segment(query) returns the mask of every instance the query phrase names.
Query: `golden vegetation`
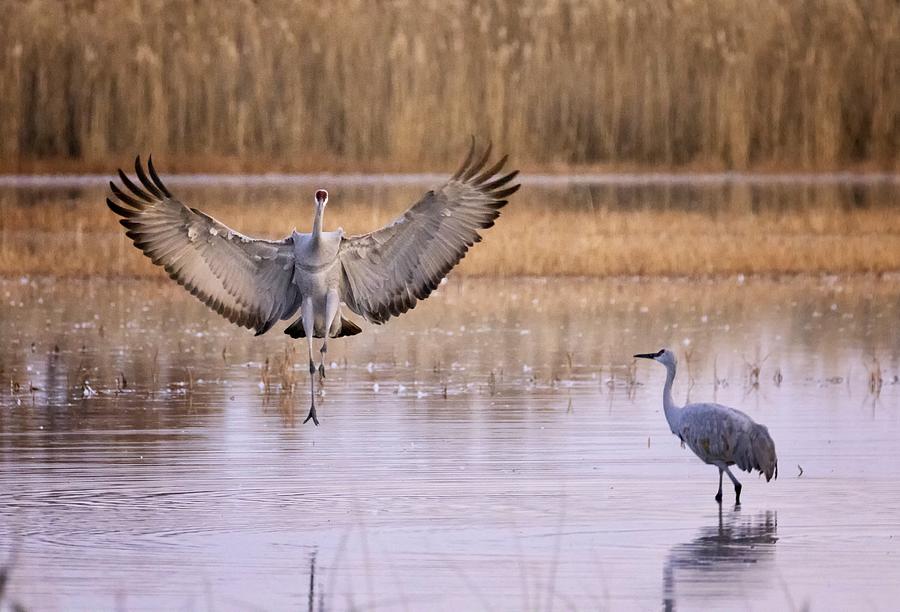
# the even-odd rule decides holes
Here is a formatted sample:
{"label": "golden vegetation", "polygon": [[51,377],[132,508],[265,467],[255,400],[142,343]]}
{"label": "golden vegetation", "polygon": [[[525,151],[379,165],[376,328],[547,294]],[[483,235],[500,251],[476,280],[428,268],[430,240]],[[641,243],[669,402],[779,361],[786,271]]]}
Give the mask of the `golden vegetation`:
{"label": "golden vegetation", "polygon": [[[769,188],[764,198],[750,186],[736,186],[728,190],[697,191],[707,199],[685,204],[677,199],[666,205],[666,191],[633,206],[615,196],[596,195],[598,202],[593,207],[582,200],[594,196],[586,189],[552,190],[526,185],[460,266],[460,272],[467,275],[706,276],[743,274],[892,272],[900,270],[900,218],[891,207],[897,192],[892,188],[871,188],[875,194],[864,207],[847,205],[842,186],[818,187],[813,202]],[[103,203],[103,190],[92,189],[71,199],[49,194],[28,202],[15,202],[12,195],[0,196],[0,276],[31,274],[162,278],[166,276],[134,248]],[[307,201],[312,188],[292,187],[285,192],[272,188],[245,189],[218,187],[190,188],[170,186],[183,200],[208,212],[235,229],[251,235],[277,238],[286,235],[293,224],[308,232],[313,208]],[[347,189],[335,186],[325,219],[328,230],[341,226],[349,233],[363,233],[389,222],[424,191],[422,187]]]}
{"label": "golden vegetation", "polygon": [[0,170],[100,168],[142,151],[177,160],[182,170],[397,168],[415,170],[455,161],[468,133],[490,135],[526,168],[579,165],[680,166],[723,168],[833,168],[851,165],[896,169],[900,127],[897,92],[900,88],[900,5],[894,0],[807,3],[803,0],[630,0],[570,0],[474,3],[458,0],[363,2],[164,0],[0,0]]}

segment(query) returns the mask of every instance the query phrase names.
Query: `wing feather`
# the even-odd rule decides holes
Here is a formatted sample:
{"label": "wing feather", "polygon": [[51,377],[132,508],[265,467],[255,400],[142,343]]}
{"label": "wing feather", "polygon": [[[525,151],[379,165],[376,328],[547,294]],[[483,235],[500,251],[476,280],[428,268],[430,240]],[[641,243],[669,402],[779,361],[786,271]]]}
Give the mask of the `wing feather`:
{"label": "wing feather", "polygon": [[159,177],[155,169],[151,154],[148,158],[148,169],[153,183],[157,186],[164,196],[169,198],[173,197],[171,193],[165,186]]}
{"label": "wing feather", "polygon": [[264,333],[278,320],[290,317],[298,308],[300,301],[298,289],[293,282],[294,264],[294,247],[291,237],[276,241],[249,238],[229,228],[212,217],[198,210],[189,208],[173,197],[160,179],[150,159],[148,163],[149,178],[138,157],[135,161],[135,172],[141,187],[136,184],[120,169],[119,177],[127,192],[111,181],[110,187],[115,199],[106,198],[108,207],[119,216],[129,238],[155,264],[164,267],[168,275],[213,310],[237,325],[255,329],[258,334]]}
{"label": "wing feather", "polygon": [[430,191],[395,221],[382,229],[363,235],[344,237],[338,254],[342,268],[341,297],[350,309],[373,323],[382,323],[413,308],[419,300],[427,298],[449,272],[465,255],[469,248],[482,239],[479,230],[491,227],[507,202],[506,198],[516,192],[520,186],[508,184],[518,175],[517,170],[498,177],[507,159],[506,155],[484,171],[493,147],[489,144],[477,157],[473,140],[465,161],[447,182],[438,189]]}
{"label": "wing feather", "polygon": [[742,470],[749,472],[756,470],[765,475],[767,480],[777,475],[777,459],[774,443],[765,426],[757,423],[746,414],[733,408],[716,404],[690,404],[684,408],[681,414],[679,436],[699,458],[708,462],[722,461],[727,464],[733,464]]}

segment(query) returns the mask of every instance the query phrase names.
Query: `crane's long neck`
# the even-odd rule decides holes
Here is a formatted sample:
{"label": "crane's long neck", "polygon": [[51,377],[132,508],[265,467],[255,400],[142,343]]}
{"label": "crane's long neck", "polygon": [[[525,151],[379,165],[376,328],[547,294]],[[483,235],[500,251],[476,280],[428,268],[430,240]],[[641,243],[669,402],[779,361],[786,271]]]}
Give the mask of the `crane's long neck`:
{"label": "crane's long neck", "polygon": [[316,211],[313,224],[312,233],[313,240],[317,240],[321,237],[323,222],[324,210],[325,206],[321,204],[316,204]]}
{"label": "crane's long neck", "polygon": [[672,432],[677,434],[676,430],[680,417],[681,408],[674,404],[672,397],[672,388],[676,370],[675,365],[666,365],[667,372],[667,376],[663,392],[663,403],[665,416]]}

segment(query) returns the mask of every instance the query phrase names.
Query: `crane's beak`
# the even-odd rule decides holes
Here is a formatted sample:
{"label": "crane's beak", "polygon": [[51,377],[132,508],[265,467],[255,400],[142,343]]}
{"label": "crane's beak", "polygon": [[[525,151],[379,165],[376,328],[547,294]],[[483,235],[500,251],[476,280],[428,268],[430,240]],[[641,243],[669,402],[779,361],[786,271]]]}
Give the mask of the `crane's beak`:
{"label": "crane's beak", "polygon": [[652,354],[636,354],[632,356],[636,358],[654,359],[654,360],[662,355],[665,351],[665,349],[661,349],[657,352]]}

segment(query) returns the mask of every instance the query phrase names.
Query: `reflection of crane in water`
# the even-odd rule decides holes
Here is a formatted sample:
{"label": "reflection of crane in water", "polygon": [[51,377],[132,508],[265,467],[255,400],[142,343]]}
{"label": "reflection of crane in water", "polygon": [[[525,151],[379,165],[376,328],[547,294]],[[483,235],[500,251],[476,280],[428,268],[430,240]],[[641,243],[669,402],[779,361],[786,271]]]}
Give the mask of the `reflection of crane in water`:
{"label": "reflection of crane in water", "polygon": [[718,516],[718,526],[701,528],[700,535],[689,542],[676,545],[671,549],[666,559],[663,574],[663,607],[667,612],[676,610],[676,578],[689,592],[688,586],[696,583],[703,591],[697,595],[703,598],[704,607],[709,607],[709,597],[716,595],[714,589],[716,585],[722,585],[723,595],[732,596],[734,592],[734,579],[749,578],[751,573],[762,573],[766,562],[774,558],[774,545],[777,540],[777,513],[767,512],[752,518],[742,518],[738,512],[732,512],[724,522],[720,505]]}
{"label": "reflection of crane in water", "polygon": [[663,395],[664,412],[671,431],[705,463],[715,465],[719,470],[719,485],[715,500],[720,503],[722,499],[722,477],[725,472],[734,485],[736,504],[740,504],[741,484],[730,471],[729,466],[736,465],[741,469],[750,472],[756,470],[765,475],[767,482],[773,477],[777,478],[777,459],[774,443],[765,426],[754,422],[747,414],[732,408],[713,403],[697,403],[679,407],[672,401],[671,390],[676,371],[676,359],[674,353],[662,348],[658,353],[633,355],[636,357],[656,360],[667,368],[667,375]]}
{"label": "reflection of crane in water", "polygon": [[293,338],[308,338],[311,403],[308,418],[316,423],[313,338],[323,338],[319,374],[324,377],[324,361],[328,338],[355,335],[362,330],[341,315],[341,304],[372,323],[380,324],[415,307],[418,300],[425,300],[474,243],[481,241],[479,230],[491,227],[518,185],[509,185],[517,171],[500,176],[506,157],[485,169],[491,153],[491,145],[476,158],[473,140],[469,153],[459,170],[439,188],[428,192],[393,223],[368,234],[345,237],[342,230],[323,232],[323,216],[328,197],[326,190],[316,190],[312,232],[304,235],[295,231],[283,240],[271,241],[245,237],[197,209],[188,208],[169,192],[148,160],[149,178],[137,158],[134,169],[141,185],[134,184],[120,169],[119,177],[128,192],[110,183],[115,200],[107,199],[108,207],[122,217],[120,221],[137,248],[205,304],[235,324],[254,329],[259,336],[280,320],[290,318],[299,310],[301,316],[284,331]]}

